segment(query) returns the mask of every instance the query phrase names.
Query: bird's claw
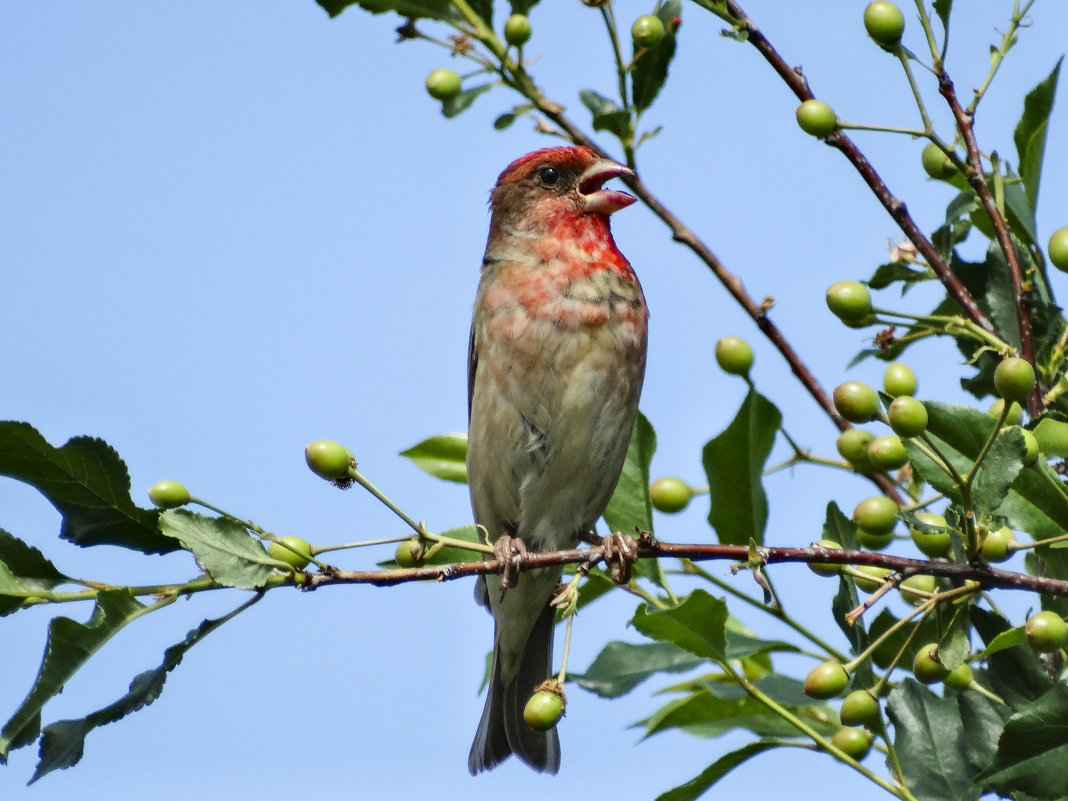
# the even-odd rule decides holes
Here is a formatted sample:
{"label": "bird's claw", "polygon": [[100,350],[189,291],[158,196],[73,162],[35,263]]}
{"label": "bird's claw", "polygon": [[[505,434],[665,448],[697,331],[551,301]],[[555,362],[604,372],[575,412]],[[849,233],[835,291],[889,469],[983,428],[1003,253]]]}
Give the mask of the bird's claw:
{"label": "bird's claw", "polygon": [[631,568],[638,557],[638,543],[636,539],[621,533],[613,533],[605,536],[601,543],[603,550],[605,563],[613,582],[619,585],[629,583],[631,576]]}
{"label": "bird's claw", "polygon": [[493,544],[495,558],[501,566],[501,579],[500,586],[502,592],[515,586],[519,580],[520,568],[527,556],[527,548],[521,539],[503,533]]}

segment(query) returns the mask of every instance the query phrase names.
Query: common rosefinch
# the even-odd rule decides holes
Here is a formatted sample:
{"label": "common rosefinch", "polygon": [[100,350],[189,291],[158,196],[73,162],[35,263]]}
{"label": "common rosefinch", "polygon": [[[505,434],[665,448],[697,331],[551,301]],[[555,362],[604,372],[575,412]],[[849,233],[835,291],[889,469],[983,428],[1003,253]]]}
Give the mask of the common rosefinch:
{"label": "common rosefinch", "polygon": [[[618,481],[637,412],[646,359],[648,310],[638,279],[610,236],[609,214],[635,202],[630,194],[601,187],[607,180],[633,172],[580,146],[539,149],[506,167],[491,194],[491,225],[474,310],[469,359],[469,435],[467,469],[474,516],[495,543],[502,535],[520,539],[531,552],[572,548],[603,512]],[[495,617],[494,654],[487,701],[468,761],[472,775],[495,766],[512,754],[538,771],[558,772],[560,759],[558,734],[533,731],[523,720],[523,709],[534,688],[551,675],[554,611],[549,604],[563,569],[547,568],[522,573],[515,587],[502,591],[500,574],[479,580],[475,596]]]}

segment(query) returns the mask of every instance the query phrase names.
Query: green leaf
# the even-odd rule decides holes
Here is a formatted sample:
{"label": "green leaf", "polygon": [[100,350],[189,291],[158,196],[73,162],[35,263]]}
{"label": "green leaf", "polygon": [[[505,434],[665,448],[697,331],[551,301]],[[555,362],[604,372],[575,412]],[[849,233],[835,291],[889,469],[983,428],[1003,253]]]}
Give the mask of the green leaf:
{"label": "green leaf", "polygon": [[752,635],[729,630],[729,623],[726,635],[725,655],[728,660],[738,660],[757,655],[775,652],[799,653],[800,649],[796,645],[784,641],[772,640],[765,640]]}
{"label": "green leaf", "polygon": [[29,744],[37,739],[40,728],[40,717],[43,706],[56,695],[60,693],[71,676],[119,630],[143,613],[147,608],[132,597],[127,590],[102,590],[97,596],[95,608],[88,624],[83,624],[66,617],[58,617],[50,620],[44,657],[33,687],[26,698],[0,731],[0,764],[6,764],[9,751]]}
{"label": "green leaf", "polygon": [[663,642],[670,642],[698,656],[720,663],[726,660],[726,647],[725,628],[728,614],[726,604],[722,599],[715,598],[703,590],[696,589],[680,605],[664,610],[650,611],[647,605],[640,606],[631,621],[636,630],[649,638]]}
{"label": "green leaf", "polygon": [[595,130],[606,130],[621,139],[629,139],[632,134],[632,124],[630,114],[611,100],[591,90],[584,90],[579,93],[580,101],[590,110],[593,116],[592,124]]}
{"label": "green leaf", "polygon": [[416,19],[425,18],[443,20],[460,20],[461,18],[449,0],[315,0],[331,17],[335,17],[351,5],[358,5],[365,10],[375,14],[393,11],[403,17]]}
{"label": "green leaf", "polygon": [[[1012,714],[1012,710],[1003,704],[994,701],[975,691],[962,691],[957,693],[956,697],[965,739],[965,755],[972,772],[977,773],[991,764],[997,749],[997,745],[1005,722]],[[983,681],[982,671],[977,671],[975,676]]]}
{"label": "green leaf", "polygon": [[513,112],[508,112],[498,116],[495,120],[493,124],[494,129],[499,131],[508,129],[517,119],[517,114]]}
{"label": "green leaf", "polygon": [[941,698],[912,679],[907,679],[890,692],[887,704],[887,713],[894,727],[896,747],[906,783],[918,801],[960,801],[971,782],[971,773],[965,751],[964,733],[956,700],[951,697]]}
{"label": "green leaf", "polygon": [[612,640],[605,646],[584,674],[570,674],[571,680],[587,690],[605,698],[615,698],[626,694],[643,681],[657,673],[665,672],[674,673],[687,671],[704,664],[703,660],[670,643],[631,644]]}
{"label": "green leaf", "polygon": [[1052,108],[1059,76],[1059,72],[1063,59],[1063,55],[1057,62],[1050,75],[1035,87],[1025,98],[1023,113],[1014,132],[1014,141],[1018,156],[1020,172],[1028,204],[1033,214],[1036,209],[1049,119]]}
{"label": "green leaf", "polygon": [[932,270],[914,268],[905,262],[892,262],[878,266],[867,283],[871,289],[882,289],[898,281],[902,282],[902,293],[906,291],[914,284],[924,281],[932,280],[936,277]]}
{"label": "green leaf", "polygon": [[467,483],[466,457],[467,449],[467,435],[463,433],[450,433],[431,437],[401,452],[400,455],[408,458],[418,467],[431,475],[440,479],[461,483]]}
{"label": "green leaf", "polygon": [[231,618],[232,614],[220,618],[205,620],[179,643],[165,650],[162,664],[155,669],[143,672],[133,679],[126,694],[113,703],[81,719],[60,721],[46,726],[42,733],[39,753],[40,759],[30,784],[55,770],[73,766],[82,758],[85,738],[94,728],[114,722],[149,705],[157,699],[161,693],[168,673],[180,664],[186,652],[199,641]]}
{"label": "green leaf", "polygon": [[230,518],[204,516],[182,509],[165,511],[160,518],[160,527],[164,534],[177,540],[195,555],[198,562],[216,582],[225,586],[247,589],[263,587],[274,568],[283,564],[270,557],[260,541],[251,536],[244,525]]}
{"label": "green leaf", "polygon": [[704,446],[702,460],[709,481],[710,509],[708,519],[722,544],[747,544],[752,540],[762,545],[767,518],[767,499],[762,483],[762,473],[781,422],[781,413],[770,401],[751,389],[734,419],[724,431]]}
{"label": "green leaf", "polygon": [[461,91],[459,94],[446,100],[442,104],[442,114],[447,118],[454,118],[471,106],[478,97],[493,88],[493,84],[485,84]]}
{"label": "green leaf", "polygon": [[1068,784],[1068,685],[1057,683],[1042,696],[1020,710],[1005,722],[994,761],[975,781],[978,788],[995,791],[1003,797],[1021,790],[1040,799],[1060,798]]}
{"label": "green leaf", "polygon": [[727,698],[709,689],[698,689],[684,697],[665,704],[645,721],[646,729],[645,738],[672,728],[679,728],[694,736],[713,738],[721,736],[735,729],[744,729],[762,736],[774,736],[789,737],[797,734],[797,729],[789,722],[754,698],[741,694],[732,694]]}
{"label": "green leaf", "polygon": [[0,528],[0,562],[7,566],[24,587],[48,591],[60,584],[70,581],[69,577],[58,571],[52,563],[36,548],[31,546]]}
{"label": "green leaf", "polygon": [[1025,631],[1023,626],[1018,626],[1002,632],[993,638],[983,652],[984,658],[1007,648],[1024,645],[1026,641]]}
{"label": "green leaf", "polygon": [[752,757],[769,750],[784,745],[777,739],[761,739],[729,753],[720,758],[695,778],[664,793],[657,797],[656,801],[692,801],[702,795],[728,773]]}
{"label": "green leaf", "polygon": [[949,22],[952,3],[952,0],[934,0],[932,5],[935,12],[941,21],[947,36],[948,36]]}
{"label": "green leaf", "polygon": [[979,519],[996,511],[1007,495],[1010,487],[1024,467],[1024,458],[1026,447],[1022,430],[1016,427],[1010,427],[998,434],[981,464],[974,479],[972,490],[973,509]]}
{"label": "green leaf", "polygon": [[[1003,189],[1006,217],[1013,234],[1024,242],[1025,246],[1036,242],[1035,221],[1035,211],[1019,178],[1006,164]],[[1029,262],[1028,256],[1025,252],[1021,258],[1022,269],[1026,270]]]}
{"label": "green leaf", "polygon": [[667,79],[669,65],[676,52],[675,18],[681,17],[681,0],[667,0],[655,13],[664,26],[665,35],[657,46],[641,55],[635,62],[632,74],[632,101],[639,115],[652,105]]}
{"label": "green leaf", "polygon": [[158,533],[157,511],[138,508],[130,498],[130,479],[125,465],[115,451],[102,440],[86,437],[75,437],[58,449],[53,447],[30,424],[15,422],[0,422],[0,473],[33,486],[63,515],[60,537],[82,546],[111,544],[147,553],[161,554],[177,550],[177,544]]}
{"label": "green leaf", "polygon": [[[652,533],[653,528],[651,500],[649,495],[650,479],[650,467],[657,445],[655,430],[644,415],[639,412],[632,431],[627,453],[620,477],[603,515],[605,521],[610,531],[632,535],[636,528]],[[646,578],[660,587],[664,587],[663,575],[658,559],[642,559],[633,566],[633,575]]]}
{"label": "green leaf", "polygon": [[493,0],[468,0],[470,7],[483,21],[491,30],[493,26]]}
{"label": "green leaf", "polygon": [[[1041,461],[1033,467],[1019,472],[1004,498],[996,507],[998,515],[1005,517],[1009,526],[1015,530],[1027,531],[1035,540],[1056,536],[1068,528],[1068,500],[1049,480],[1059,481],[1049,466]],[[978,409],[928,400],[925,404],[929,415],[928,433],[940,451],[962,476],[970,469],[988,435],[996,425],[996,420]],[[958,489],[948,475],[910,442],[905,441],[910,460],[920,477],[958,503],[961,499]]]}
{"label": "green leaf", "polygon": [[510,0],[511,12],[528,15],[531,9],[536,6],[539,0]]}

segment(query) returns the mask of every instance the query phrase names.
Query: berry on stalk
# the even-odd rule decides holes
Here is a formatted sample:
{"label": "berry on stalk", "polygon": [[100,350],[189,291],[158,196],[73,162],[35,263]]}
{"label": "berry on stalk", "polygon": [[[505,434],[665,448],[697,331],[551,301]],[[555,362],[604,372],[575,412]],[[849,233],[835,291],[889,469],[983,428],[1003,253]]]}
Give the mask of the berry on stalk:
{"label": "berry on stalk", "polygon": [[876,417],[879,409],[879,402],[878,397],[874,389],[864,383],[856,381],[848,381],[836,387],[833,393],[833,399],[835,407],[842,416],[851,422],[858,423],[868,422]]}
{"label": "berry on stalk", "polygon": [[673,477],[667,477],[656,480],[650,487],[650,499],[653,507],[659,511],[670,514],[678,513],[687,507],[693,495],[691,488],[683,480]]}
{"label": "berry on stalk", "polygon": [[[835,575],[843,569],[843,564],[809,562],[808,565],[811,570],[818,575],[825,576],[830,576]],[[811,547],[830,550],[843,548],[840,544],[831,540],[821,539],[813,543]]]}
{"label": "berry on stalk", "polygon": [[[910,526],[910,532],[911,538],[918,549],[925,555],[932,558],[946,555],[949,551],[951,546],[951,534],[947,531],[942,531],[931,533],[926,533],[914,526]],[[917,512],[916,517],[920,522],[932,526],[947,527],[947,521],[943,515],[931,512]]]}
{"label": "berry on stalk", "polygon": [[834,746],[855,760],[859,761],[865,758],[871,750],[874,735],[864,729],[847,727],[841,729],[832,736],[831,742]]}
{"label": "berry on stalk", "polygon": [[1006,400],[1024,403],[1034,387],[1036,379],[1034,370],[1030,363],[1020,357],[1009,357],[1002,360],[995,369],[994,378],[995,388],[1000,396]]}
{"label": "berry on stalk", "polygon": [[636,49],[653,49],[663,40],[665,29],[662,21],[656,15],[643,15],[634,22],[631,31],[633,44]]}
{"label": "berry on stalk", "polygon": [[837,116],[831,107],[819,100],[810,99],[804,101],[795,111],[797,121],[802,130],[811,135],[820,138],[826,137],[835,131],[837,127]]}
{"label": "berry on stalk", "polygon": [[1056,230],[1050,237],[1047,250],[1050,262],[1058,269],[1064,271],[1068,271],[1068,226],[1064,226]]}
{"label": "berry on stalk", "polygon": [[855,690],[845,697],[840,708],[840,722],[846,726],[861,726],[875,724],[880,718],[880,707],[876,698],[867,690]]}
{"label": "berry on stalk", "polygon": [[868,457],[871,464],[877,470],[883,471],[899,469],[907,463],[907,455],[904,444],[899,436],[893,434],[876,438],[870,445],[868,451]]}
{"label": "berry on stalk", "polygon": [[149,498],[156,507],[163,509],[173,509],[184,505],[192,499],[189,492],[180,482],[168,481],[160,481],[151,486],[148,491]]}
{"label": "berry on stalk", "polygon": [[1061,616],[1052,611],[1046,610],[1037,613],[1028,619],[1025,626],[1026,639],[1033,650],[1039,653],[1052,653],[1068,645],[1068,625]]}
{"label": "berry on stalk", "polygon": [[520,46],[526,43],[530,38],[532,31],[531,24],[528,17],[522,14],[517,13],[511,15],[506,22],[504,28],[505,39],[508,44],[514,46]]}
{"label": "berry on stalk", "polygon": [[924,404],[910,395],[900,395],[892,401],[887,411],[888,419],[891,427],[898,436],[909,438],[918,436],[926,430],[929,420],[929,415]]}
{"label": "berry on stalk", "polygon": [[750,345],[744,340],[736,336],[725,336],[718,341],[715,347],[715,357],[721,369],[730,374],[742,376],[747,375],[754,361],[754,354]]}
{"label": "berry on stalk", "polygon": [[886,368],[883,378],[883,384],[885,392],[892,397],[896,397],[904,395],[915,395],[918,385],[916,375],[909,366],[900,362],[892,362]]}
{"label": "berry on stalk", "polygon": [[462,84],[460,76],[452,69],[442,68],[431,71],[426,80],[426,90],[435,100],[446,101],[460,94]]}
{"label": "berry on stalk", "polygon": [[900,43],[905,27],[905,19],[900,9],[893,3],[886,0],[875,0],[866,7],[863,16],[864,26],[869,36],[876,42],[885,47],[891,47]]}
{"label": "berry on stalk", "polygon": [[826,302],[829,309],[841,320],[847,324],[860,324],[868,321],[872,316],[872,302],[870,292],[864,284],[856,281],[840,281],[831,285],[826,292]]}
{"label": "berry on stalk", "polygon": [[853,518],[861,527],[874,534],[885,534],[892,531],[896,523],[899,508],[893,500],[885,496],[874,496],[861,501],[855,508]]}
{"label": "berry on stalk", "polygon": [[928,176],[937,180],[944,180],[953,176],[956,172],[956,166],[946,153],[936,144],[932,142],[923,149],[921,156],[922,167]]}
{"label": "berry on stalk", "polygon": [[526,703],[523,713],[524,720],[528,726],[536,731],[545,732],[555,727],[564,714],[565,704],[562,694],[548,690],[541,690],[534,693]]}
{"label": "berry on stalk", "polygon": [[333,481],[346,475],[352,456],[348,449],[335,442],[321,440],[313,442],[306,446],[305,452],[306,462],[308,466],[314,473],[322,478]]}
{"label": "berry on stalk", "polygon": [[849,676],[845,669],[838,661],[828,661],[820,664],[809,673],[804,680],[803,691],[811,697],[820,700],[830,699],[841,693],[848,684]]}
{"label": "berry on stalk", "polygon": [[277,541],[272,541],[268,547],[268,554],[271,558],[285,563],[298,570],[305,568],[310,562],[312,556],[310,544],[302,538],[295,536],[283,536]]}

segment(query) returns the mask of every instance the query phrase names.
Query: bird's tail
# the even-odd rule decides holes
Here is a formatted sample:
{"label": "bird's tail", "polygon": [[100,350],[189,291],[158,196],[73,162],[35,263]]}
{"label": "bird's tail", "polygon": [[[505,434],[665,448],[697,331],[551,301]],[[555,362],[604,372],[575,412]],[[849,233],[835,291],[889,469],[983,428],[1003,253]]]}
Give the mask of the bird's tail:
{"label": "bird's tail", "polygon": [[495,644],[493,663],[486,703],[469,756],[469,771],[474,775],[493,768],[512,754],[536,771],[557,774],[560,763],[559,739],[555,728],[545,732],[538,732],[528,727],[523,718],[523,711],[527,701],[535,688],[550,676],[552,669],[552,651],[555,622],[555,610],[547,605],[534,625],[525,647],[517,677],[507,685],[501,680],[498,648]]}

